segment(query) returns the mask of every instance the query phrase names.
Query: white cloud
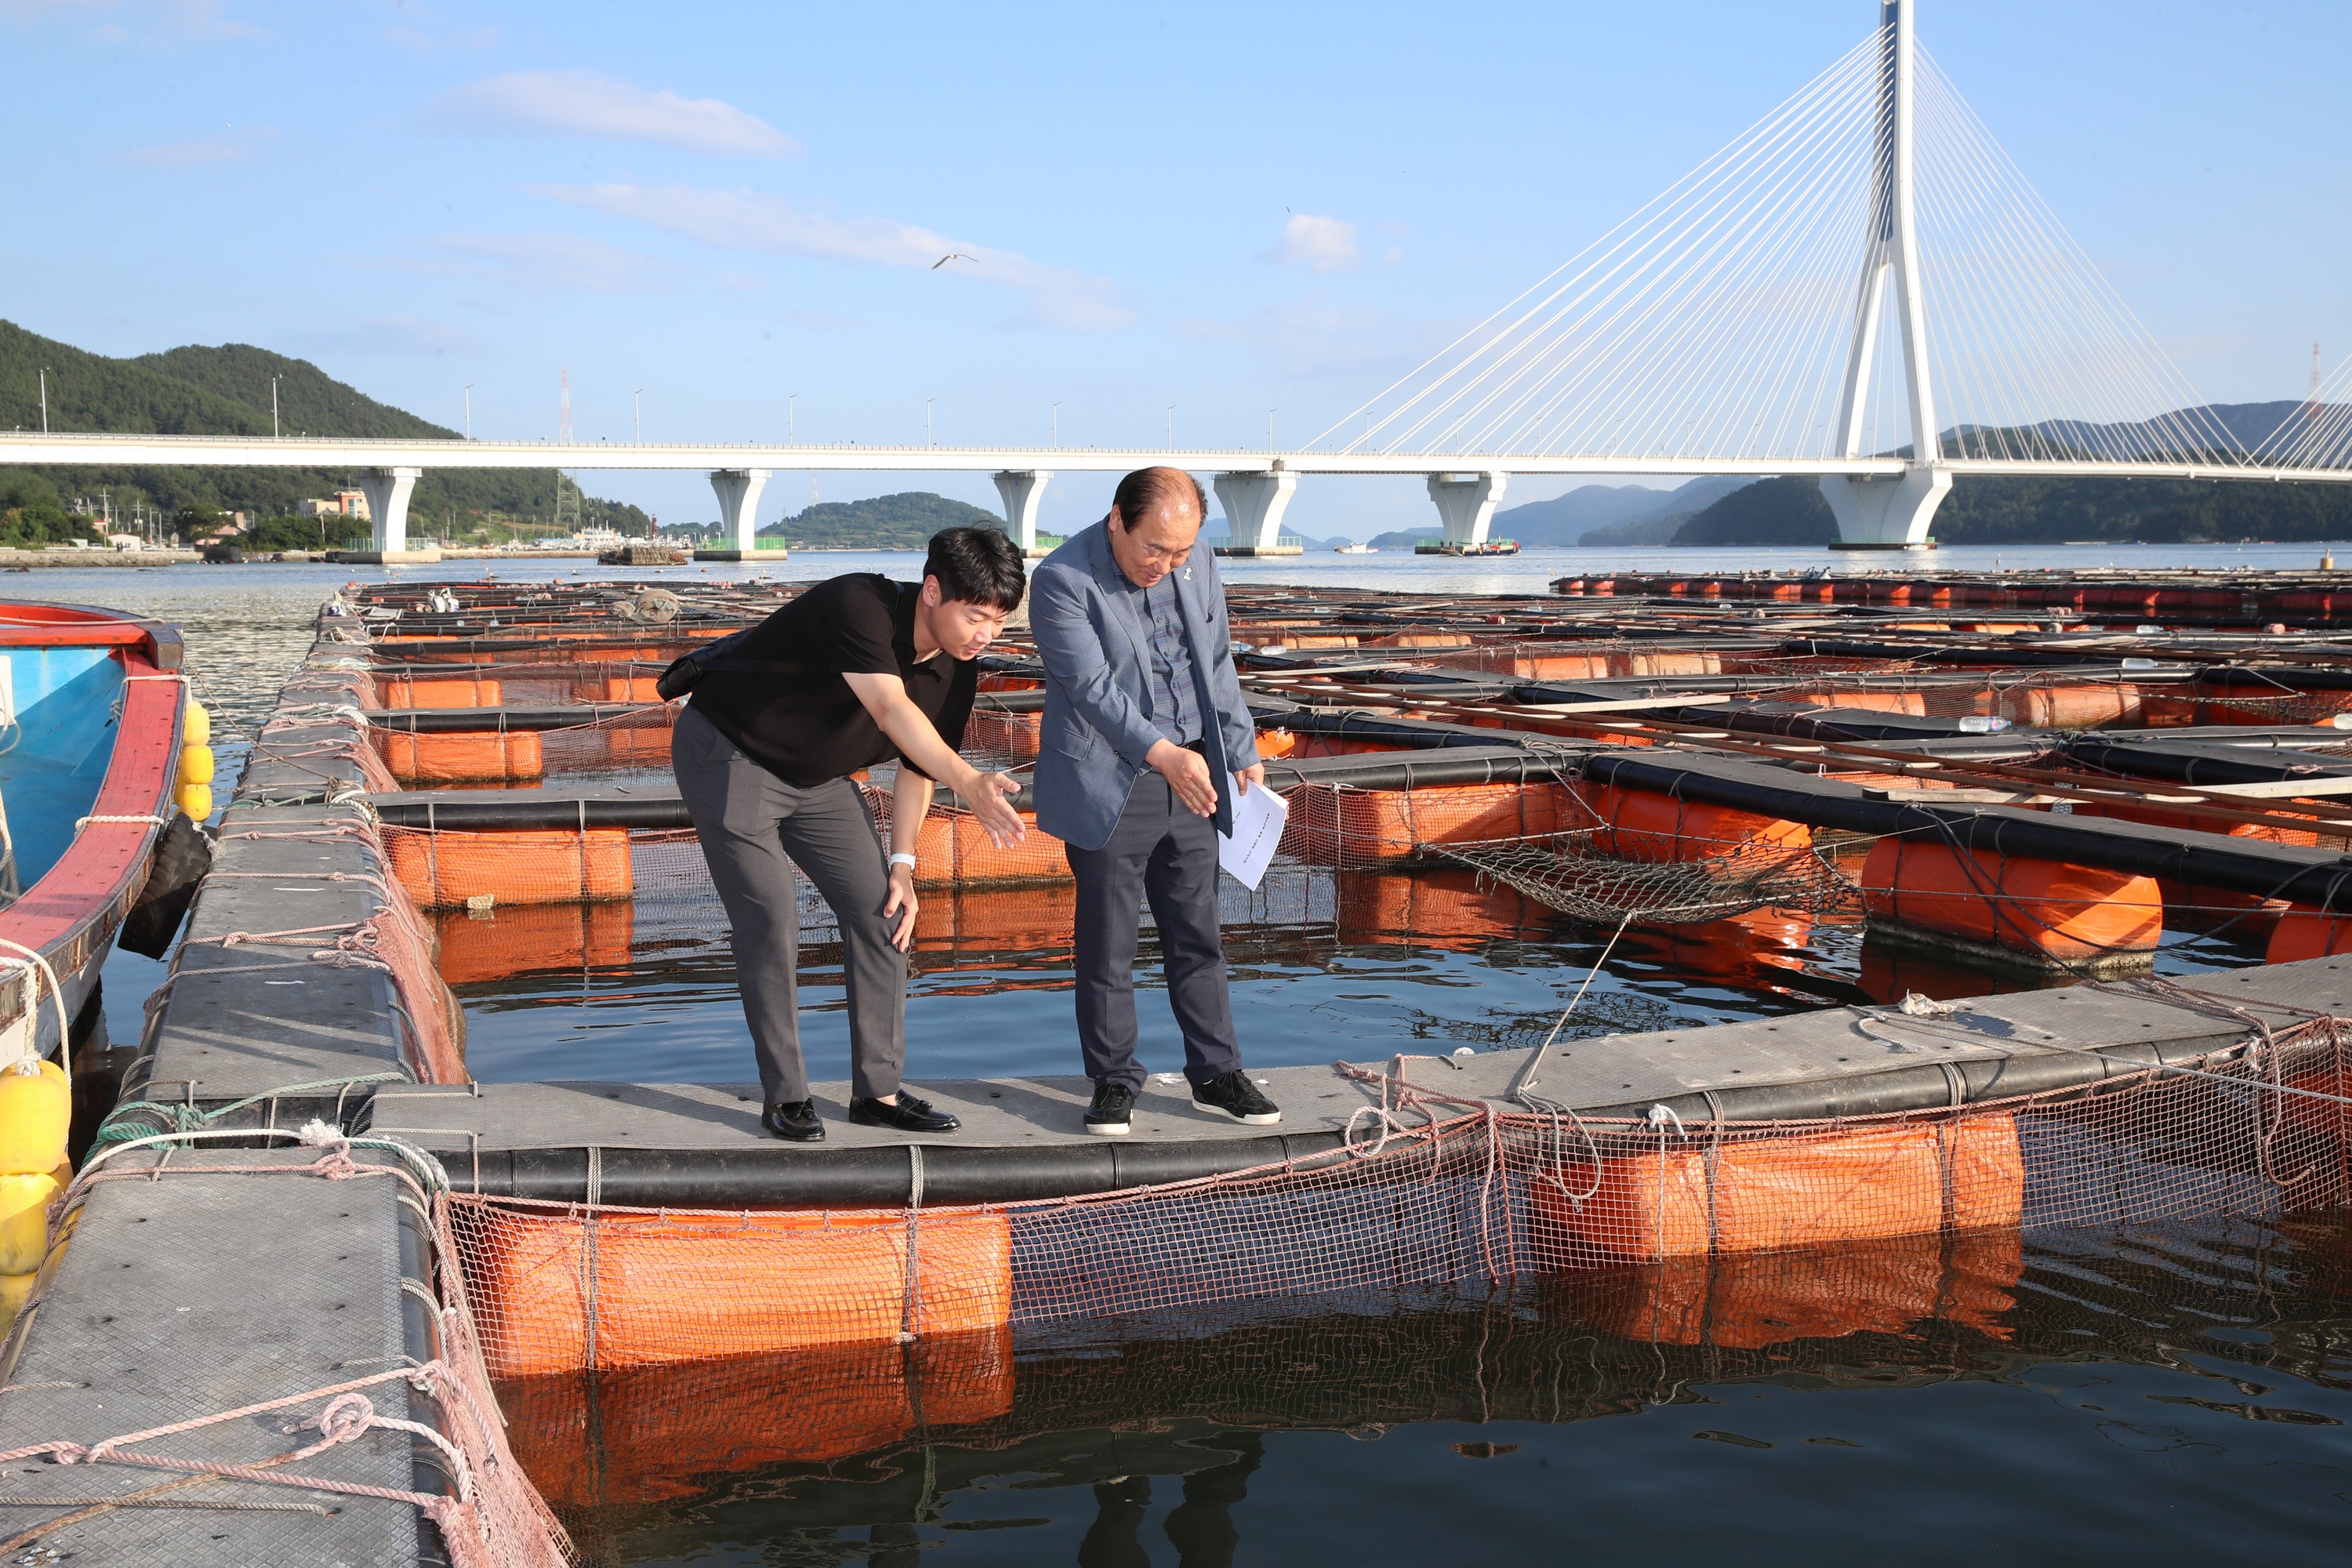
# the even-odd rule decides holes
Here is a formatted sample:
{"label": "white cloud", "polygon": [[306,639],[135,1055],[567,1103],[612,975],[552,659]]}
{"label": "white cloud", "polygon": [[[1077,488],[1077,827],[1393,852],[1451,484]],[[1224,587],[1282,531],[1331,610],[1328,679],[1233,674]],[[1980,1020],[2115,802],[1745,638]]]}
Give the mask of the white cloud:
{"label": "white cloud", "polygon": [[1361,263],[1355,225],[1339,218],[1296,213],[1288,219],[1274,249],[1261,253],[1261,259],[1276,265],[1300,265],[1316,273],[1329,274],[1353,270]]}
{"label": "white cloud", "polygon": [[542,187],[541,193],[567,203],[632,219],[715,247],[887,266],[971,279],[1013,289],[1026,297],[1026,308],[1015,323],[1085,332],[1106,332],[1127,325],[1134,317],[1109,281],[948,237],[920,226],[877,217],[844,218],[804,211],[779,198],[757,193],[612,184],[596,185]]}
{"label": "white cloud", "polygon": [[585,69],[509,73],[453,89],[426,107],[426,124],[478,132],[584,137],[656,143],[699,152],[751,156],[784,157],[799,151],[794,140],[751,113],[715,99],[688,99],[668,91],[652,91]]}
{"label": "white cloud", "polygon": [[351,258],[354,264],[394,270],[472,277],[533,291],[623,294],[668,292],[678,289],[687,279],[688,269],[666,259],[568,233],[538,232],[499,235],[454,233],[438,235],[421,242],[425,254],[381,258]]}

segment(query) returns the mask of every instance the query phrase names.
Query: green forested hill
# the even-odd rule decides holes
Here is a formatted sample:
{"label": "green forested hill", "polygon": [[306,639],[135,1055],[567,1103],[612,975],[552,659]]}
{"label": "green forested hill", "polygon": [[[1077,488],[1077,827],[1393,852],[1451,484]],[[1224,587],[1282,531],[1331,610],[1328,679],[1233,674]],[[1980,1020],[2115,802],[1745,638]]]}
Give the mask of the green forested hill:
{"label": "green forested hill", "polygon": [[921,548],[935,532],[952,526],[1003,527],[1003,520],[993,512],[929,492],[906,492],[851,502],[821,502],[760,531],[761,538],[780,541],[794,547],[877,549]]}
{"label": "green forested hill", "polygon": [[[2074,541],[2170,542],[2328,542],[2352,540],[2352,488],[2343,485],[2148,479],[1961,477],[1939,508],[1930,531],[1947,545],[2061,543]],[[1836,537],[1833,519],[1815,479],[1791,477],[1763,479],[1729,494],[1690,519],[1674,536],[1676,545],[1825,544]]]}
{"label": "green forested hill", "polygon": [[[0,427],[37,429],[40,424],[38,371],[48,366],[49,426],[58,431],[268,436],[270,432],[270,376],[278,376],[279,428],[288,435],[455,438],[459,433],[371,398],[308,363],[249,345],[189,346],[129,359],[101,357],[0,320]],[[170,512],[189,506],[212,506],[270,516],[290,513],[299,500],[352,486],[352,475],[341,469],[164,468],[78,465],[39,468],[67,499],[109,491],[118,514],[142,497]],[[551,521],[555,504],[555,470],[430,470],[418,482],[412,502],[411,533],[420,537],[488,519]],[[583,521],[644,534],[651,522],[638,508],[586,497]]]}

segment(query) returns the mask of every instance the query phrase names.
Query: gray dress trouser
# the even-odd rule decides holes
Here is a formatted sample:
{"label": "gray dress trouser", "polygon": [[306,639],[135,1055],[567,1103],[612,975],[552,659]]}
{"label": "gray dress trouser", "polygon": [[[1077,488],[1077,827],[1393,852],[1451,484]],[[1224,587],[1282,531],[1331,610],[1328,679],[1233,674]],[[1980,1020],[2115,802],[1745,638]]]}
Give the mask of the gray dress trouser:
{"label": "gray dress trouser", "polygon": [[1217,832],[1212,822],[1186,810],[1162,775],[1149,769],[1138,776],[1110,839],[1098,850],[1065,847],[1076,882],[1075,961],[1077,1024],[1085,1071],[1095,1083],[1118,1082],[1139,1091],[1148,1076],[1135,1056],[1138,1036],[1134,977],[1142,902],[1148,897],[1159,932],[1171,1005],[1184,1038],[1186,1078],[1198,1086],[1243,1066],[1233,1018],[1219,914]]}
{"label": "gray dress trouser", "polygon": [[875,1098],[897,1093],[903,1062],[907,959],[890,941],[890,922],[881,913],[888,893],[887,853],[860,790],[845,777],[806,788],[790,784],[751,758],[689,705],[678,717],[673,734],[673,771],[731,926],[730,938],[746,1017],[753,1038],[764,1102],[771,1105],[810,1098],[797,1029],[795,970],[799,925],[794,865],[808,875],[835,913],[844,944],[855,1096]]}

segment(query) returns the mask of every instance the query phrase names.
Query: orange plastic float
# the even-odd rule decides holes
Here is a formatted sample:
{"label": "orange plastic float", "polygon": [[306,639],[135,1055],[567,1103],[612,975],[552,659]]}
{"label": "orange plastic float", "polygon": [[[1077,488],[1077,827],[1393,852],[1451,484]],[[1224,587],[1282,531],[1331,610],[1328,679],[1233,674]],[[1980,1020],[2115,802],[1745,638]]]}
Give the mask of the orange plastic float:
{"label": "orange plastic float", "polygon": [[383,679],[379,685],[379,705],[389,710],[494,708],[503,704],[501,682],[493,679],[468,679],[394,677]]}
{"label": "orange plastic float", "polygon": [[2024,1175],[2014,1121],[2006,1115],[1987,1114],[1862,1131],[1728,1139],[1717,1146],[1702,1135],[1662,1143],[1659,1151],[1566,1165],[1530,1184],[1538,1252],[1559,1268],[1590,1264],[1595,1253],[1636,1261],[1783,1249],[2017,1224],[2021,1214]]}
{"label": "orange plastic float", "polygon": [[2144,715],[2141,689],[2133,684],[2011,687],[1998,693],[1998,713],[2021,728],[2087,729],[2139,725]]}
{"label": "orange plastic float", "polygon": [[414,733],[378,727],[372,731],[377,749],[394,777],[403,784],[537,781],[544,776],[541,734],[532,731],[473,731],[441,733]]}
{"label": "orange plastic float", "polygon": [[[468,1253],[479,1274],[471,1282],[476,1300],[497,1304],[483,1334],[489,1372],[500,1378],[644,1366],[862,1342],[890,1343],[909,1328],[919,1338],[1001,1330],[1010,1321],[1010,1225],[1003,1212],[982,1210],[922,1212],[915,1222],[897,1211],[689,1213],[604,1209],[591,1216],[556,1205],[535,1211],[502,1206],[484,1216],[482,1242]],[[917,1237],[913,1268],[907,1258],[910,1227]]]}
{"label": "orange plastic float", "polygon": [[1290,814],[1283,847],[1316,865],[1350,866],[1415,858],[1426,844],[1478,841],[1552,834],[1579,824],[1566,790],[1556,784],[1438,785],[1401,791],[1363,790],[1309,784],[1289,791]]}
{"label": "orange plastic float", "polygon": [[1693,861],[1727,857],[1778,859],[1811,848],[1812,830],[1804,825],[1643,790],[1586,784],[1578,786],[1577,797],[1590,814],[1578,826],[1599,821],[1602,830],[1595,835],[1595,848],[1604,854],[1643,862]]}
{"label": "orange plastic float", "polygon": [[995,846],[975,818],[962,812],[934,810],[923,822],[915,876],[919,887],[951,883],[969,885],[1068,879],[1072,877],[1063,842],[1038,830],[1033,814],[1021,814],[1027,829],[1024,840],[1005,849]]}
{"label": "orange plastic float", "polygon": [[1581,1321],[1622,1339],[1649,1343],[1748,1349],[1865,1332],[1906,1335],[1923,1321],[1955,1321],[2000,1340],[2011,1337],[2006,1321],[2022,1269],[2021,1243],[2017,1230],[1995,1228],[1851,1243],[1830,1248],[1674,1258],[1644,1266],[1580,1271],[1558,1280]]}
{"label": "orange plastic float", "polygon": [[627,832],[620,829],[539,829],[488,832],[385,830],[384,838],[395,878],[422,909],[466,907],[474,900],[488,900],[491,908],[505,904],[542,904],[626,899],[635,891]]}
{"label": "orange plastic float", "polygon": [[439,974],[450,985],[493,982],[522,973],[574,971],[593,967],[620,967],[630,963],[634,923],[632,904],[625,900],[583,902],[520,903],[509,900],[481,910],[443,908],[436,910]]}
{"label": "orange plastic float", "polygon": [[2153,952],[2162,933],[2162,896],[2154,878],[1982,851],[1958,852],[1947,844],[1888,837],[1878,840],[1864,864],[1862,880],[1866,910],[1874,920],[1944,934],[2050,963],[2111,962]]}
{"label": "orange plastic float", "polygon": [[2268,942],[2265,962],[2278,963],[2339,955],[2352,951],[2352,915],[2332,913],[2305,905],[2291,905],[2278,918]]}
{"label": "orange plastic float", "polygon": [[710,1476],[787,1464],[823,1464],[900,1443],[922,1429],[971,1425],[1009,1413],[1015,1385],[1010,1331],[1000,1329],[895,1343],[833,1345],[776,1354],[505,1381],[497,1389],[513,1450],[543,1496],[564,1507],[635,1506],[705,1495]]}

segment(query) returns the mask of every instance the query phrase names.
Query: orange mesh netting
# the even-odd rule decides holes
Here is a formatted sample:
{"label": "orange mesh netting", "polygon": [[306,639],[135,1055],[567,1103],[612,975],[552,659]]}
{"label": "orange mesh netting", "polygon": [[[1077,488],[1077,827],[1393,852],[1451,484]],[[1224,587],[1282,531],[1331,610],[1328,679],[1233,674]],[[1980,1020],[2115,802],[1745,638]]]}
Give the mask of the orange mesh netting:
{"label": "orange mesh netting", "polygon": [[[488,1364],[499,1375],[536,1375],[816,1345],[983,1332],[996,1325],[1133,1314],[1264,1297],[1355,1294],[1859,1242],[2315,1209],[2352,1199],[2344,1087],[2352,1061],[2332,1019],[2318,1019],[2181,1068],[2124,1070],[2102,1085],[1928,1113],[1776,1124],[1608,1119],[1461,1106],[1381,1078],[1385,1108],[1360,1112],[1351,1146],[1236,1174],[1092,1196],[977,1207],[824,1213],[661,1212],[452,1195],[448,1228],[471,1279]],[[1886,1016],[1873,1027],[1934,1026],[1933,1021]]]}

